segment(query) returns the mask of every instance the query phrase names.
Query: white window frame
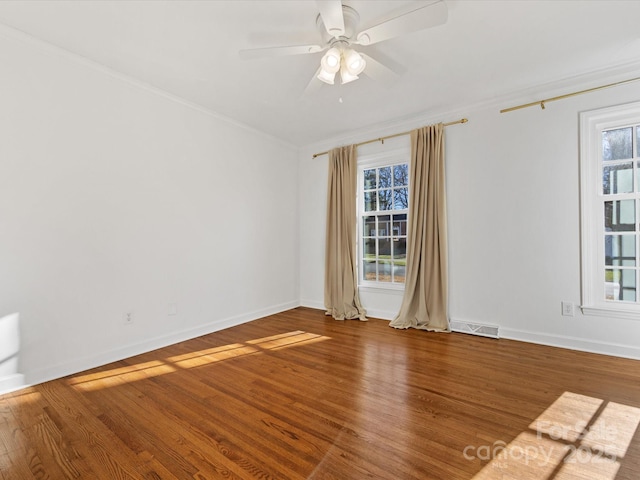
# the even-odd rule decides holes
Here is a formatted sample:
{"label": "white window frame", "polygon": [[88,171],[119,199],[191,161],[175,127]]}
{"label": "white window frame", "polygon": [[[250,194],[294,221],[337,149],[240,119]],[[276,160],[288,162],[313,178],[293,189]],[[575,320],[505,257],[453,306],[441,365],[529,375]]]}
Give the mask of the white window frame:
{"label": "white window frame", "polygon": [[[404,283],[369,281],[365,280],[363,275],[362,254],[363,229],[362,222],[362,218],[364,214],[363,195],[364,171],[370,169],[396,165],[401,164],[410,164],[410,148],[407,147],[377,154],[373,154],[362,156],[358,158],[357,216],[357,257],[358,285],[361,290],[376,289],[380,289],[390,291],[404,291]],[[399,211],[389,210],[389,214],[400,213]],[[409,221],[410,212],[407,208],[407,221]],[[407,186],[411,189],[411,177]]]}
{"label": "white window frame", "polygon": [[[606,316],[640,320],[640,298],[635,302],[609,301],[605,300],[605,284],[604,280],[605,260],[604,196],[602,185],[603,158],[602,153],[602,132],[611,129],[640,125],[640,102],[588,111],[580,113],[580,171],[581,203],[581,238],[582,312],[587,315]],[[638,184],[633,194],[621,194],[607,199],[640,198],[640,182],[636,181],[634,173],[634,182]],[[633,162],[639,161],[640,146],[636,145]],[[640,297],[640,286],[636,280],[637,296]],[[640,212],[636,211],[636,228],[638,228],[638,216]],[[640,251],[636,247],[636,255],[640,260]]]}

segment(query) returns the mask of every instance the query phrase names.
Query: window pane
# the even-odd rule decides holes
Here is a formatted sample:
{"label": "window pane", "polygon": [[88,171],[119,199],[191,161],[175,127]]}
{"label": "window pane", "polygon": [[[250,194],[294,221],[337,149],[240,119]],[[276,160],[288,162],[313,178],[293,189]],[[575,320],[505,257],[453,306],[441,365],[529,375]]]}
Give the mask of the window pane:
{"label": "window pane", "polygon": [[604,202],[605,224],[605,231],[635,231],[635,200],[621,200],[619,201],[608,201]]}
{"label": "window pane", "polygon": [[636,279],[635,270],[628,269],[630,270],[621,270],[620,275],[621,280],[620,284],[621,294],[621,300],[625,301],[629,301],[636,302]]}
{"label": "window pane", "polygon": [[365,260],[375,260],[376,254],[375,239],[370,238],[363,240],[363,256]]}
{"label": "window pane", "polygon": [[394,203],[393,207],[395,210],[408,209],[408,189],[406,188],[393,189],[394,195]]}
{"label": "window pane", "polygon": [[387,237],[391,235],[391,229],[390,231],[391,223],[391,215],[380,215],[378,218],[378,235]]}
{"label": "window pane", "polygon": [[398,265],[402,265],[406,264],[406,238],[395,238],[393,242],[393,257],[394,263]]}
{"label": "window pane", "polygon": [[391,240],[388,238],[384,239],[382,238],[378,240],[379,244],[378,245],[379,249],[378,252],[378,257],[381,262],[384,261],[390,262],[391,258]]}
{"label": "window pane", "polygon": [[610,266],[636,266],[636,235],[605,235],[605,265]]}
{"label": "window pane", "polygon": [[606,131],[602,133],[603,161],[612,160],[628,159],[632,158],[632,127]]}
{"label": "window pane", "polygon": [[408,168],[408,164],[404,164],[402,165],[397,165],[393,167],[394,179],[394,186],[404,186],[408,185],[408,179],[409,173]]}
{"label": "window pane", "polygon": [[388,210],[392,209],[392,190],[388,189],[379,191],[379,210]]}
{"label": "window pane", "polygon": [[365,280],[375,281],[377,279],[376,272],[376,263],[375,261],[365,260],[364,263],[364,267],[363,276]]}
{"label": "window pane", "polygon": [[621,165],[605,166],[603,170],[603,193],[606,194],[629,193],[633,191],[633,166],[632,161]]}
{"label": "window pane", "polygon": [[374,190],[373,192],[365,192],[364,195],[364,210],[368,212],[371,211],[376,211],[376,206],[377,194]]}
{"label": "window pane", "polygon": [[620,300],[620,270],[607,269],[605,272],[605,300]]}
{"label": "window pane", "polygon": [[607,269],[605,272],[605,296],[606,300],[635,302],[637,299],[636,269]]}
{"label": "window pane", "polygon": [[406,266],[402,265],[394,264],[393,269],[393,282],[396,283],[405,283],[406,270]]}
{"label": "window pane", "polygon": [[374,216],[367,216],[363,218],[363,236],[372,236],[372,237],[376,235],[375,218]]}
{"label": "window pane", "polygon": [[391,179],[391,167],[385,167],[379,169],[379,183],[378,188],[389,188],[392,186]]}
{"label": "window pane", "polygon": [[376,187],[376,170],[374,169],[364,170],[364,189],[366,190],[375,189]]}
{"label": "window pane", "polygon": [[407,214],[394,214],[393,217],[393,235],[407,235]]}
{"label": "window pane", "polygon": [[393,272],[394,274],[393,281],[399,283],[405,283],[406,261],[406,238],[395,238],[392,243],[393,247]]}
{"label": "window pane", "polygon": [[391,282],[392,279],[391,276],[392,267],[390,259],[380,259],[378,263],[378,282]]}

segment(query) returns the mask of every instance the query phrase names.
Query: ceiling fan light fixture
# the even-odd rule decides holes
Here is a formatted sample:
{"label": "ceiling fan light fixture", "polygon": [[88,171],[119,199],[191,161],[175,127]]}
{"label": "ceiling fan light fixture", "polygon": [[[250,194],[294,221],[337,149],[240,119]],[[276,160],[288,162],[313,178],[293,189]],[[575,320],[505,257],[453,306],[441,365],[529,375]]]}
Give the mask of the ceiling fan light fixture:
{"label": "ceiling fan light fixture", "polygon": [[341,51],[334,47],[329,49],[323,57],[321,63],[322,69],[328,73],[332,73],[334,74],[340,69],[341,61]]}
{"label": "ceiling fan light fixture", "polygon": [[320,72],[317,76],[318,79],[325,83],[332,85],[334,84],[334,80],[335,78],[336,72],[330,72],[326,71],[323,67],[322,69],[321,67]]}
{"label": "ceiling fan light fixture", "polygon": [[356,75],[351,74],[347,69],[347,68],[343,67],[340,71],[341,79],[341,83],[344,84],[349,83],[358,79],[360,78]]}
{"label": "ceiling fan light fixture", "polygon": [[344,64],[343,68],[346,68],[349,74],[357,77],[364,70],[366,66],[366,62],[362,56],[353,49],[346,49],[343,54]]}

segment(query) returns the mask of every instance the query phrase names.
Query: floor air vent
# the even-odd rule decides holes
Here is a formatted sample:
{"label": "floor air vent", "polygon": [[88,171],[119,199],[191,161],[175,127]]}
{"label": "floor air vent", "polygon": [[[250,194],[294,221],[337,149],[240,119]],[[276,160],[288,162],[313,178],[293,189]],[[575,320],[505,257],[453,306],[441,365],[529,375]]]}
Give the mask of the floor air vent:
{"label": "floor air vent", "polygon": [[450,327],[453,332],[464,333],[494,338],[499,338],[498,331],[498,326],[490,325],[486,325],[474,323],[459,321],[450,321]]}

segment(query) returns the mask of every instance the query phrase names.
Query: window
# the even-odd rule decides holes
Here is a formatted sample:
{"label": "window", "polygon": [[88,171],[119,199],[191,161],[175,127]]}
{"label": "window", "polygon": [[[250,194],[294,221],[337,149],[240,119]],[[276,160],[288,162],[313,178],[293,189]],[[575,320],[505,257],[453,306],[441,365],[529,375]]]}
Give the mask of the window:
{"label": "window", "polygon": [[581,113],[581,184],[582,256],[582,292],[583,312],[588,314],[617,316],[627,318],[640,318],[640,109],[640,103]]}
{"label": "window", "polygon": [[409,166],[406,154],[393,159],[387,156],[377,165],[365,161],[359,166],[358,211],[359,224],[358,233],[358,255],[359,279],[361,285],[394,288],[402,288],[405,280],[406,261],[409,189]]}

